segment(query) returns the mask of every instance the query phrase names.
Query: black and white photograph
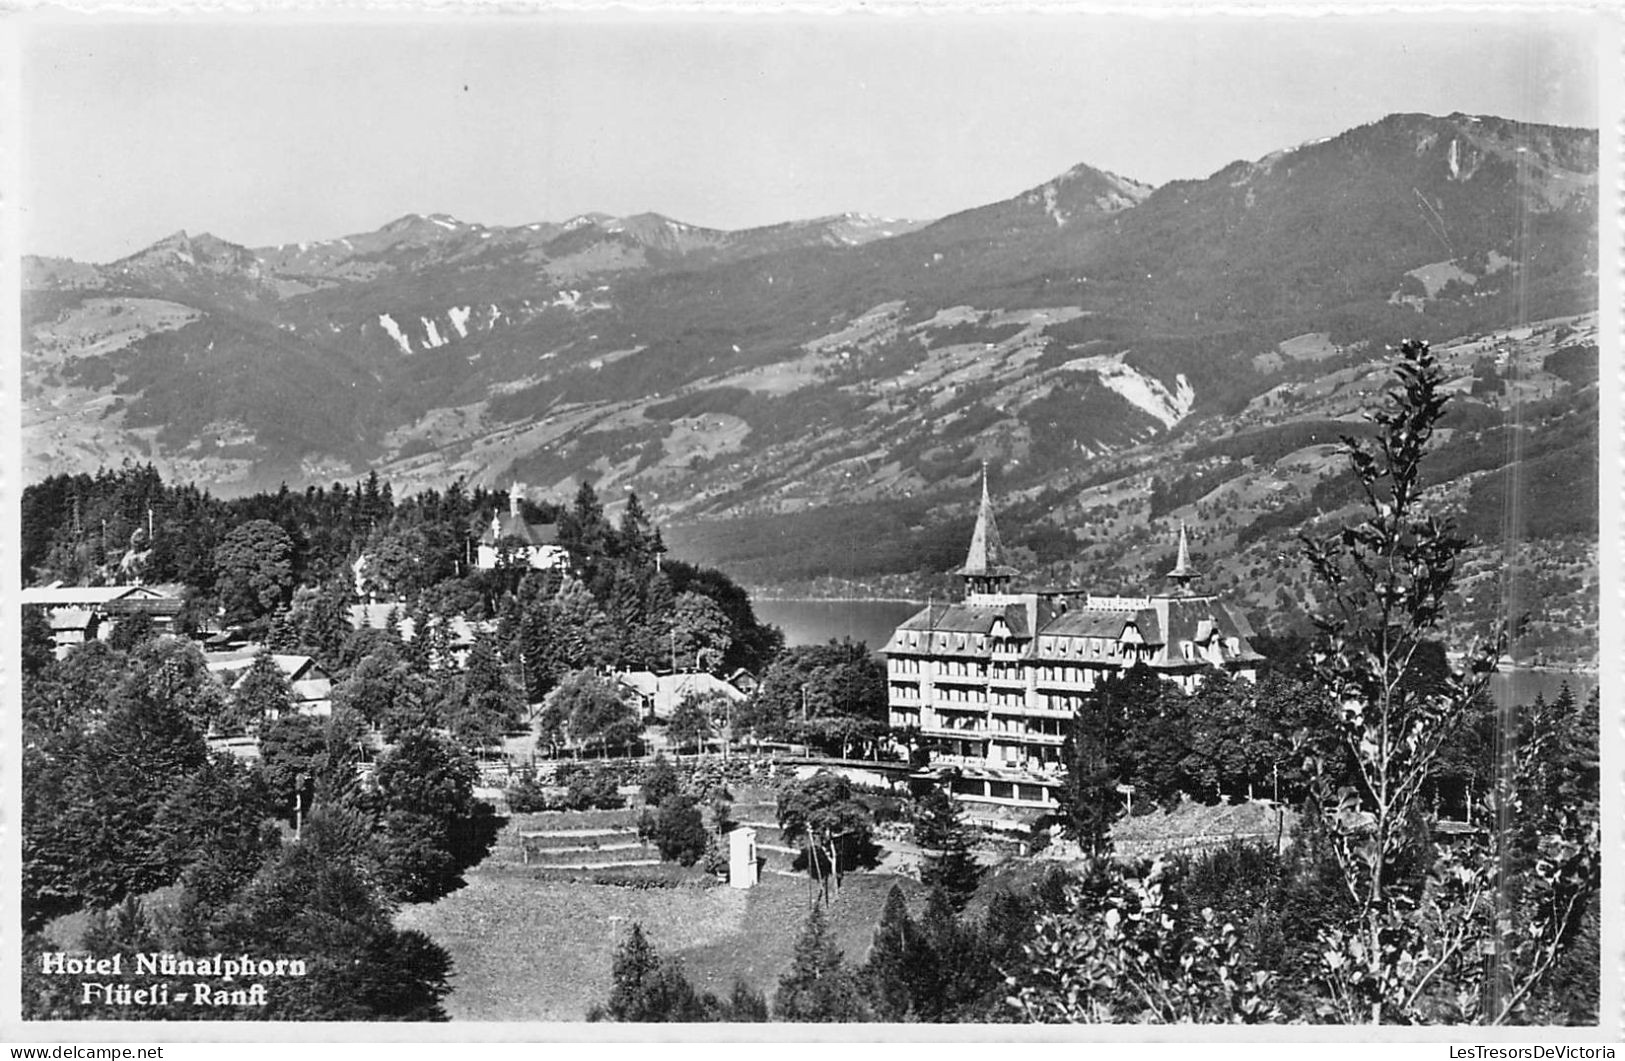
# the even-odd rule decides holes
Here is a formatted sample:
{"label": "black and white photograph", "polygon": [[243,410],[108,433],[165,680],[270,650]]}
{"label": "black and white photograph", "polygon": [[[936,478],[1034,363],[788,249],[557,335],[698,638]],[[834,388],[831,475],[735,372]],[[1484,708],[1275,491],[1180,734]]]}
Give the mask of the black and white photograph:
{"label": "black and white photograph", "polygon": [[16,352],[6,367],[4,710],[8,1002],[0,1038],[51,1043],[116,1025],[120,1040],[318,1038],[324,1026],[422,1023],[420,1041],[575,1037],[941,1040],[948,1024],[985,1039],[1173,1037],[1589,1042],[1620,1035],[1620,685],[1599,647],[1618,642],[1619,294],[1619,10],[1285,12],[878,9],[117,12],[13,11],[5,205]]}

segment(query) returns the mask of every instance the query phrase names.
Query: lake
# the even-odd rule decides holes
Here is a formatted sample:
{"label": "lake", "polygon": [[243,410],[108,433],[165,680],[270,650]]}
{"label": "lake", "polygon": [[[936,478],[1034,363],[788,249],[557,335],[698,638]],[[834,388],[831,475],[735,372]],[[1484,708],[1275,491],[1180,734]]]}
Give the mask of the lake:
{"label": "lake", "polygon": [[[922,601],[866,600],[765,600],[752,600],[757,619],[782,628],[788,645],[808,645],[846,638],[863,642],[876,653],[886,645],[895,627],[925,606]],[[1500,704],[1510,695],[1520,704],[1530,703],[1537,694],[1552,700],[1565,680],[1581,704],[1598,682],[1596,673],[1520,670],[1493,675],[1490,690]]]}

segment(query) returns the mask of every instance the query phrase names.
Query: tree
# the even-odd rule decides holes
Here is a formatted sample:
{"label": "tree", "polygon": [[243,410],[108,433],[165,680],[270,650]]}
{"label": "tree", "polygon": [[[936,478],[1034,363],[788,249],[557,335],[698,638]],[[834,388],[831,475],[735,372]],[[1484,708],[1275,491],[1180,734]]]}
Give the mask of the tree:
{"label": "tree", "polygon": [[607,1021],[644,1023],[665,1022],[695,1022],[715,1019],[715,999],[698,995],[683,974],[679,962],[663,961],[649,942],[639,922],[633,922],[627,937],[617,949],[612,962],[612,989],[606,1005],[593,1007],[586,1016],[589,1022]]}
{"label": "tree", "polygon": [[575,769],[567,778],[567,806],[573,810],[600,809],[615,809],[623,806],[624,801],[620,795],[615,777],[610,771],[597,764],[586,769]]}
{"label": "tree", "polygon": [[667,797],[659,806],[655,826],[655,839],[663,860],[675,861],[684,866],[692,866],[705,853],[708,836],[696,798],[690,795],[677,794]]}
{"label": "tree", "polygon": [[921,848],[924,859],[921,869],[921,881],[928,887],[942,889],[957,910],[962,910],[977,889],[983,872],[972,854],[972,838],[963,820],[958,803],[941,786],[933,786],[916,802],[913,833],[915,843]]}
{"label": "tree", "polygon": [[628,494],[618,533],[619,551],[624,561],[633,568],[647,568],[654,564],[658,555],[664,551],[659,531],[650,520],[635,491]]}
{"label": "tree", "polygon": [[690,747],[703,752],[704,744],[715,735],[719,722],[727,716],[729,703],[721,693],[694,693],[690,692],[675,707],[667,725],[668,736],[678,748]]}
{"label": "tree", "polygon": [[185,867],[180,878],[193,900],[207,910],[221,909],[279,847],[278,833],[270,821],[272,798],[257,774],[229,756],[217,755],[183,780],[159,807],[154,825],[164,860]]}
{"label": "tree", "polygon": [[383,600],[404,600],[417,596],[435,582],[426,578],[429,572],[422,560],[431,547],[428,536],[421,524],[373,533],[367,544],[362,572],[362,591],[368,596]]}
{"label": "tree", "polygon": [[1251,794],[1252,788],[1270,776],[1275,748],[1270,731],[1262,725],[1254,686],[1214,669],[1206,673],[1201,684],[1188,697],[1186,715],[1189,724],[1191,750],[1185,770],[1200,792],[1211,793],[1216,800],[1227,794]]}
{"label": "tree", "polygon": [[394,929],[390,911],[368,879],[371,872],[366,828],[351,808],[327,807],[312,814],[300,843],[288,845],[241,890],[229,908],[214,920],[212,949],[305,959],[307,976],[278,978],[269,986],[267,1006],[254,1010],[253,1017],[274,1020],[372,1020],[445,1021],[441,1000],[449,993],[450,957],[419,931]]}
{"label": "tree", "polygon": [[842,874],[861,866],[877,864],[876,849],[872,839],[872,818],[866,805],[854,796],[850,784],[843,776],[822,769],[808,779],[789,782],[778,792],[777,819],[785,838],[800,841],[803,850],[800,858],[810,874],[822,882],[826,901],[839,889]]}
{"label": "tree", "polygon": [[164,637],[141,643],[129,656],[115,697],[140,697],[164,702],[184,716],[200,733],[207,732],[213,723],[224,714],[228,706],[228,697],[221,684],[209,671],[201,651],[194,645],[175,637]]}
{"label": "tree", "polygon": [[874,658],[863,643],[848,640],[816,646],[799,646],[783,653],[769,668],[748,709],[739,713],[743,723],[760,736],[779,738],[790,736],[815,742],[845,758],[854,746],[875,740],[887,731],[887,689],[884,665]]}
{"label": "tree", "polygon": [[642,797],[645,804],[651,807],[658,807],[668,798],[677,794],[681,786],[676,771],[662,753],[658,753],[650,765],[643,772],[641,783]]}
{"label": "tree", "polygon": [[259,519],[246,522],[230,531],[216,548],[214,554],[217,586],[228,622],[241,622],[269,616],[278,606],[286,604],[294,584],[293,565],[293,542],[285,530],[268,520]]}
{"label": "tree", "polygon": [[319,718],[297,715],[287,715],[267,724],[261,732],[258,767],[268,794],[268,798],[278,817],[294,820],[297,806],[309,811],[318,773],[323,767],[328,748],[325,726]]}
{"label": "tree", "polygon": [[158,814],[175,789],[207,761],[206,743],[176,698],[155,695],[153,682],[131,682],[122,685],[103,726],[88,737],[63,780],[65,790],[61,815],[47,826],[44,848],[61,854],[61,861],[45,870],[54,879],[47,890],[73,894],[84,904],[109,908],[129,895],[138,895],[173,882],[185,864],[165,841]]}
{"label": "tree", "polygon": [[365,656],[352,669],[349,676],[334,688],[332,697],[336,710],[341,707],[355,711],[368,725],[381,726],[392,710],[408,669],[393,650],[381,650]]}
{"label": "tree", "polygon": [[956,917],[955,900],[941,888],[932,888],[927,897],[926,908],[917,928],[918,952],[912,963],[914,975],[913,989],[914,1008],[920,1020],[937,1022],[962,1020],[974,1016],[973,1008],[994,983],[994,971],[980,961],[980,942],[975,923]]}
{"label": "tree", "polygon": [[1277,976],[1267,971],[1246,972],[1245,947],[1234,925],[1220,920],[1211,908],[1202,910],[1194,925],[1186,926],[1168,892],[1166,863],[1158,861],[1145,872],[1128,872],[1108,860],[1096,860],[1084,880],[1068,879],[1063,883],[1060,907],[1040,914],[1023,949],[1026,958],[1008,975],[1009,999],[1019,1019],[1044,1023],[1254,1023],[1273,1020],[1279,1012],[1273,998]]}
{"label": "tree", "polygon": [[468,747],[478,749],[500,744],[503,735],[518,724],[523,712],[523,701],[520,692],[504,670],[497,648],[490,636],[482,633],[478,635],[468,655],[449,721],[449,726],[454,737]]}
{"label": "tree", "polygon": [[792,968],[780,980],[773,1002],[774,1015],[778,1020],[811,1023],[863,1021],[868,1018],[859,994],[855,977],[843,964],[842,956],[830,934],[827,918],[821,905],[815,904],[810,911],[804,929],[797,941]]}
{"label": "tree", "polygon": [[527,643],[527,651],[535,651],[536,665],[545,673],[561,676],[573,670],[601,667],[614,663],[616,638],[607,616],[585,584],[573,578],[566,578],[555,596],[542,605],[545,609],[536,621],[538,627],[533,641]]}
{"label": "tree", "polygon": [[1183,796],[1196,790],[1196,783],[1189,772],[1193,762],[1188,696],[1164,682],[1143,665],[1137,665],[1127,673],[1116,696],[1123,710],[1122,749],[1130,783],[1140,799],[1169,806],[1177,804]]}
{"label": "tree", "polygon": [[150,615],[144,612],[135,612],[119,618],[108,638],[109,645],[118,651],[127,652],[158,635]]}
{"label": "tree", "polygon": [[462,871],[482,859],[495,837],[495,820],[488,806],[474,799],[473,790],[479,773],[472,759],[455,744],[422,731],[409,734],[396,748],[381,759],[375,772],[376,798],[381,828],[382,859],[380,878],[387,895],[404,902],[430,901],[462,886]]}
{"label": "tree", "polygon": [[293,692],[291,684],[268,649],[262,649],[233,690],[231,714],[222,727],[235,731],[247,729],[255,733],[265,723],[291,713],[293,705]]}
{"label": "tree", "polygon": [[54,637],[44,609],[36,606],[26,606],[21,609],[21,666],[25,676],[33,677],[39,674],[55,660]]}
{"label": "tree", "polygon": [[876,1020],[891,1023],[903,1022],[913,1015],[914,982],[918,974],[921,945],[916,927],[909,915],[905,896],[899,886],[893,885],[889,892],[879,921],[876,926],[868,958],[858,976],[864,998]]}
{"label": "tree", "polygon": [[637,738],[643,728],[635,708],[624,701],[616,689],[591,672],[579,671],[570,675],[551,695],[542,722],[544,729],[559,725],[578,746],[604,751],[611,747],[623,746]]}
{"label": "tree", "polygon": [[685,592],[678,595],[675,602],[672,623],[673,651],[680,669],[693,665],[695,670],[712,670],[720,666],[733,642],[732,624],[726,612],[712,598],[693,592]]}
{"label": "tree", "polygon": [[[1310,566],[1326,592],[1314,673],[1336,706],[1328,738],[1354,767],[1346,779],[1332,774],[1324,754],[1317,760],[1313,786],[1320,805],[1337,809],[1325,827],[1357,914],[1350,925],[1325,933],[1326,1013],[1345,1020],[1398,1021],[1462,1018],[1499,1023],[1511,1019],[1570,942],[1599,881],[1598,824],[1585,807],[1543,822],[1541,872],[1519,873],[1513,830],[1498,828],[1491,845],[1433,850],[1427,839],[1425,794],[1449,740],[1486,684],[1506,641],[1504,632],[1467,653],[1463,667],[1439,666],[1431,641],[1443,618],[1465,542],[1423,506],[1423,458],[1446,403],[1445,377],[1426,343],[1409,341],[1401,346],[1394,370],[1397,386],[1370,417],[1379,429],[1374,441],[1343,440],[1367,515],[1362,522],[1305,544]],[[1535,768],[1529,747],[1517,748],[1517,727],[1507,718],[1500,725],[1510,750],[1491,799],[1508,813],[1521,804],[1520,781]],[[1477,993],[1460,987],[1479,983],[1481,950],[1496,954],[1495,968]]]}
{"label": "tree", "polygon": [[350,594],[348,583],[336,579],[319,589],[304,587],[297,589],[286,618],[293,631],[296,650],[310,654],[328,668],[335,668],[340,661],[344,643],[351,631],[347,610]]}
{"label": "tree", "polygon": [[1094,855],[1109,854],[1111,825],[1118,815],[1123,802],[1116,790],[1118,782],[1129,775],[1124,748],[1127,723],[1134,702],[1148,691],[1154,696],[1161,696],[1161,690],[1153,687],[1147,690],[1142,680],[1160,681],[1153,676],[1139,674],[1137,667],[1126,676],[1111,675],[1084,698],[1073,719],[1068,723],[1061,754],[1067,769],[1059,794],[1059,807],[1054,816],[1067,836],[1079,843],[1085,852]]}

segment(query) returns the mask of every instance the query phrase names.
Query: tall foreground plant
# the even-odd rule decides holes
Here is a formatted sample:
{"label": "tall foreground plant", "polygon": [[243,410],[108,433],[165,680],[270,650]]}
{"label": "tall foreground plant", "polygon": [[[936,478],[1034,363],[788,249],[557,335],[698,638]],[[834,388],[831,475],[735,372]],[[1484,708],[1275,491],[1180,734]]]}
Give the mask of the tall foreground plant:
{"label": "tall foreground plant", "polygon": [[[1322,1015],[1339,1019],[1410,1022],[1437,1019],[1505,1021],[1550,967],[1596,889],[1598,869],[1594,819],[1588,844],[1583,823],[1554,823],[1546,855],[1526,865],[1508,855],[1512,838],[1503,830],[1487,844],[1465,844],[1436,857],[1425,834],[1423,795],[1446,741],[1485,686],[1506,643],[1504,630],[1467,652],[1462,665],[1423,678],[1420,668],[1424,646],[1435,637],[1465,542],[1422,506],[1422,460],[1446,403],[1443,374],[1425,341],[1403,343],[1394,369],[1398,385],[1370,417],[1380,430],[1374,441],[1343,440],[1369,512],[1364,521],[1319,539],[1305,539],[1309,563],[1329,595],[1316,621],[1321,633],[1313,669],[1335,708],[1328,737],[1346,750],[1353,777],[1333,777],[1331,749],[1323,745],[1311,759],[1315,795],[1331,814],[1326,822],[1346,886],[1359,911],[1355,924],[1327,936],[1324,963],[1330,997]],[[1510,813],[1520,788],[1518,765],[1528,757],[1514,757],[1491,800]],[[1423,874],[1407,874],[1405,866],[1427,866]]]}

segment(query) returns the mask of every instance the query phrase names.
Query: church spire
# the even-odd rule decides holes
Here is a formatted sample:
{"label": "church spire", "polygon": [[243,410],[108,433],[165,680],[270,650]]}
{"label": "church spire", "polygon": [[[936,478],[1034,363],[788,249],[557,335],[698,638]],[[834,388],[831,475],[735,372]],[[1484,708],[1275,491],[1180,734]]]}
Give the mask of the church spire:
{"label": "church spire", "polygon": [[1181,520],[1176,562],[1175,567],[1167,573],[1167,578],[1178,586],[1180,593],[1188,593],[1190,581],[1198,577],[1198,573],[1191,563],[1187,533],[1185,523]]}
{"label": "church spire", "polygon": [[965,578],[967,593],[997,593],[1017,572],[1004,564],[1004,551],[988,489],[987,465],[984,460],[982,468],[982,497],[965,565],[956,572]]}

